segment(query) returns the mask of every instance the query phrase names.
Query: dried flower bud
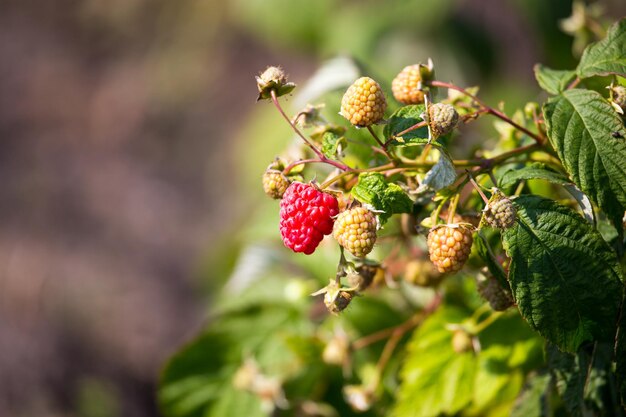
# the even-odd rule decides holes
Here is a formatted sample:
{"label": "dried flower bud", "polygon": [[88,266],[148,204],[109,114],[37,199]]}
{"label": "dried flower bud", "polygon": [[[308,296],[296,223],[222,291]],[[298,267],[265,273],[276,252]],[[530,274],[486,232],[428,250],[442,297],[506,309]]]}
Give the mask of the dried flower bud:
{"label": "dried flower bud", "polygon": [[264,99],[271,99],[271,91],[274,90],[277,97],[287,94],[293,90],[296,85],[287,81],[287,78],[282,68],[274,66],[269,66],[260,76],[256,76],[256,78],[259,94],[257,101]]}

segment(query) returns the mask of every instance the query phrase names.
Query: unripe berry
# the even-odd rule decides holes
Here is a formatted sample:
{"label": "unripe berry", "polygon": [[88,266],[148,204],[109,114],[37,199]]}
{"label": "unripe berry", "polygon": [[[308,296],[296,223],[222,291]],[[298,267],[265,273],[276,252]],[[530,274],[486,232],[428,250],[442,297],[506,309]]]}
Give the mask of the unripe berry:
{"label": "unripe berry", "polygon": [[495,191],[483,212],[483,220],[491,227],[499,229],[506,229],[511,227],[514,225],[517,218],[517,213],[512,201],[505,196],[499,191]]}
{"label": "unripe berry", "polygon": [[417,64],[415,65],[407,66],[396,76],[392,82],[392,92],[396,100],[404,104],[419,104],[424,102],[424,94],[419,85],[421,81],[428,81],[423,79],[424,75],[428,78],[432,77],[432,68],[421,64]]}
{"label": "unripe berry", "polygon": [[363,207],[355,207],[344,211],[339,214],[335,221],[333,229],[333,236],[339,244],[355,256],[361,258],[366,256],[373,249],[376,239],[377,220],[375,214],[369,210]]}
{"label": "unripe berry", "polygon": [[405,282],[424,287],[435,287],[442,281],[443,275],[434,267],[432,263],[421,259],[417,259],[409,262],[405,265],[404,278]]}
{"label": "unripe berry", "polygon": [[361,77],[354,82],[347,90],[342,99],[340,114],[357,127],[366,127],[379,122],[383,119],[387,105],[385,97],[379,83],[368,77]]}
{"label": "unripe berry", "polygon": [[456,126],[459,119],[459,115],[453,106],[449,104],[439,103],[429,105],[429,124],[432,134],[435,139],[444,135],[452,131]]}
{"label": "unripe berry", "polygon": [[428,234],[427,243],[429,251],[430,259],[441,273],[455,272],[461,269],[468,258],[471,251],[471,247],[473,242],[473,226],[463,223],[458,224],[439,225],[432,228]]}
{"label": "unripe berry", "polygon": [[472,336],[462,329],[454,329],[452,339],[452,344],[453,350],[457,353],[462,353],[466,352],[473,351],[474,344]]}
{"label": "unripe berry", "polygon": [[295,252],[312,254],[325,235],[331,234],[333,227],[333,217],[338,214],[338,205],[337,200],[333,195],[323,192],[311,185],[298,182],[293,182],[286,190],[280,204],[280,231],[284,244]]}
{"label": "unripe berry", "polygon": [[264,191],[268,196],[274,199],[281,199],[283,196],[290,183],[290,182],[287,178],[281,171],[269,169],[265,171],[262,180]]}
{"label": "unripe berry", "polygon": [[498,282],[495,277],[489,274],[488,276],[481,275],[476,279],[477,283],[477,291],[484,300],[488,302],[492,309],[496,311],[503,311],[514,305],[513,299],[510,293],[504,289],[502,287]]}

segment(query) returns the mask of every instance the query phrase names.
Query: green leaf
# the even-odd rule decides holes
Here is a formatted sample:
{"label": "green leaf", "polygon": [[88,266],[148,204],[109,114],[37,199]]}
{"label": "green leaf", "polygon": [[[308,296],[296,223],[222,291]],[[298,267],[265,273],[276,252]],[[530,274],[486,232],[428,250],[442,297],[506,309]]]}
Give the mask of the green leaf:
{"label": "green leaf", "polygon": [[[620,319],[618,325],[618,331],[616,339],[615,353],[616,363],[616,374],[619,394],[622,408],[626,413],[626,309],[623,301]],[[625,294],[624,300],[626,300],[626,296]]]}
{"label": "green leaf", "polygon": [[572,70],[555,70],[540,64],[536,64],[533,69],[537,81],[541,88],[551,94],[555,95],[564,91],[569,84],[576,76],[576,72]]}
{"label": "green leaf", "polygon": [[513,186],[519,181],[533,179],[543,179],[556,184],[561,185],[572,183],[565,175],[548,169],[546,165],[542,163],[534,163],[518,169],[512,169],[504,173],[500,178],[498,182],[500,188],[507,188]]}
{"label": "green leaf", "polygon": [[615,383],[612,373],[612,365],[613,343],[597,343],[587,348],[582,348],[575,354],[560,352],[554,345],[548,345],[546,349],[549,367],[556,383],[556,388],[563,401],[564,406],[573,417],[585,417],[591,415],[598,415],[593,411],[614,411],[600,415],[623,416],[619,409],[619,405],[613,390]]}
{"label": "green leaf", "polygon": [[502,233],[504,247],[511,260],[509,272],[509,282],[515,299],[522,315],[535,330],[563,350],[575,352],[582,343],[589,341],[610,341],[616,332],[613,324],[616,320],[621,291],[621,271],[615,255],[599,233],[576,212],[551,200],[531,195],[523,195],[513,200],[517,210],[518,220],[515,225]]}
{"label": "green leaf", "polygon": [[[422,115],[425,110],[425,106],[421,105],[410,105],[402,107],[396,111],[389,117],[388,124],[385,125],[383,132],[386,139],[388,140],[399,133],[423,121]],[[424,126],[407,133],[391,142],[391,145],[400,147],[401,146],[420,145],[428,143],[428,129]]]}
{"label": "green leaf", "polygon": [[547,413],[550,390],[550,386],[551,378],[549,374],[537,375],[530,380],[527,387],[522,393],[518,399],[511,413],[511,417],[549,417]]}
{"label": "green leaf", "polygon": [[443,305],[414,332],[408,344],[407,355],[400,372],[401,382],[391,415],[395,417],[454,415],[491,416],[501,416],[508,415],[523,384],[523,376],[528,370],[538,366],[537,358],[541,358],[541,340],[534,334],[517,314],[508,314],[501,316],[479,334],[480,351],[470,351],[456,352],[453,347],[453,332],[450,325],[464,323],[468,318],[464,311]]}
{"label": "green leaf", "polygon": [[450,157],[442,150],[438,161],[428,172],[425,176],[418,190],[420,192],[425,191],[429,188],[433,190],[438,191],[453,184],[457,177],[455,167]]}
{"label": "green leaf", "polygon": [[232,382],[235,372],[241,365],[245,356],[250,355],[258,364],[263,374],[273,378],[287,379],[298,370],[301,363],[301,354],[294,351],[293,338],[310,336],[312,332],[312,325],[306,317],[306,313],[288,305],[272,306],[265,305],[220,316],[211,327],[170,359],[162,374],[158,396],[160,410],[165,417],[189,417],[239,415],[258,417],[268,415],[262,409],[260,399],[244,390],[235,389]]}
{"label": "green leaf", "polygon": [[472,353],[468,352],[457,354],[452,347],[452,332],[446,328],[447,324],[460,322],[463,318],[462,313],[457,310],[440,308],[438,312],[422,324],[414,334],[408,346],[407,358],[402,367],[401,373],[402,383],[392,415],[396,417],[418,416],[423,417],[433,417],[444,413],[452,415],[466,407],[472,401],[475,370],[475,362]]}
{"label": "green leaf", "polygon": [[587,47],[584,51],[576,71],[579,77],[585,78],[597,75],[610,75],[614,74],[626,77],[626,19],[622,19],[610,28],[605,38],[598,42]]}
{"label": "green leaf", "polygon": [[512,186],[521,180],[538,179],[542,179],[563,186],[579,204],[585,217],[590,223],[594,223],[594,215],[593,208],[588,197],[573,184],[565,175],[548,169],[546,165],[542,163],[536,162],[522,168],[508,171],[501,177],[499,181],[500,187],[505,188]]}
{"label": "green leaf", "polygon": [[399,213],[411,213],[413,206],[413,202],[400,186],[396,184],[386,182],[384,176],[379,173],[361,173],[358,182],[353,188],[351,192],[354,197],[361,202],[373,206],[375,209],[380,211],[379,216],[382,225],[391,215]]}
{"label": "green leaf", "polygon": [[549,367],[555,381],[557,390],[563,401],[565,408],[574,416],[581,416],[586,410],[584,399],[585,384],[590,364],[590,357],[585,351],[575,355],[560,351],[556,346],[549,344],[546,349],[547,358]]}
{"label": "green leaf", "polygon": [[335,158],[341,151],[347,147],[347,143],[346,138],[332,131],[328,131],[323,134],[322,141],[322,145],[321,150],[324,155],[329,158]]}
{"label": "green leaf", "polygon": [[573,89],[553,98],[546,103],[543,110],[549,138],[574,183],[596,203],[616,224],[620,221],[626,207],[626,140],[613,138],[613,133],[618,132],[622,137],[626,137],[626,130],[620,118],[607,101],[597,92],[579,89]]}

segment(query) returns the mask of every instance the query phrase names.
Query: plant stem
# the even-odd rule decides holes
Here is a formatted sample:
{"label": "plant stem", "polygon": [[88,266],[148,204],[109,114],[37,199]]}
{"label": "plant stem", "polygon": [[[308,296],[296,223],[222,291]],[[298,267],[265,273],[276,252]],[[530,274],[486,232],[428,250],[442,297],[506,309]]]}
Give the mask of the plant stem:
{"label": "plant stem", "polygon": [[543,143],[545,139],[517,123],[500,111],[487,105],[475,96],[464,89],[453,84],[439,81],[431,81],[429,84],[436,87],[446,88],[458,91],[475,101],[480,106],[488,113],[494,115],[532,138],[538,143]]}
{"label": "plant stem", "polygon": [[382,153],[390,160],[394,160],[390,154],[388,152],[386,148],[387,144],[382,142],[375,132],[374,131],[371,126],[367,126],[367,129],[381,148]]}
{"label": "plant stem", "polygon": [[447,220],[448,224],[454,223],[454,217],[459,200],[460,196],[460,194],[455,194],[448,206],[448,216]]}
{"label": "plant stem", "polygon": [[344,171],[348,171],[352,169],[344,164],[326,157],[313,143],[309,141],[285,113],[277,98],[275,90],[271,90],[271,94],[272,102],[279,112],[291,127],[294,131],[315,154],[319,160],[310,162],[319,162],[329,164],[334,166]]}
{"label": "plant stem", "polygon": [[490,204],[489,203],[489,200],[480,188],[480,187],[476,182],[471,174],[468,170],[467,174],[470,181],[483,200],[486,205]]}

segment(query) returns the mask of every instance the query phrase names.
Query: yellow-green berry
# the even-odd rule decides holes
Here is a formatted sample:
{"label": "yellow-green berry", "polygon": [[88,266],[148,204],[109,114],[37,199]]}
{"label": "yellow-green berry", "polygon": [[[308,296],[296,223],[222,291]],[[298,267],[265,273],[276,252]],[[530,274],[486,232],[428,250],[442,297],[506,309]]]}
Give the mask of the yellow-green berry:
{"label": "yellow-green berry", "polygon": [[495,191],[483,212],[483,221],[493,228],[502,229],[506,229],[512,227],[515,223],[517,216],[516,210],[510,199],[503,195],[500,191]]}
{"label": "yellow-green berry", "polygon": [[431,262],[437,267],[438,271],[442,273],[455,272],[461,269],[468,258],[471,251],[471,247],[473,242],[473,225],[462,223],[454,223],[456,224],[439,225],[432,228],[428,234],[427,243]]}
{"label": "yellow-green berry", "polygon": [[383,119],[387,105],[385,97],[379,83],[368,77],[361,77],[354,82],[347,90],[342,99],[340,114],[348,120],[353,125],[359,127],[366,127],[379,122]]}
{"label": "yellow-green berry", "polygon": [[404,104],[419,104],[424,102],[424,92],[419,88],[419,84],[422,80],[420,72],[420,64],[407,66],[396,76],[392,82],[392,92],[395,99]]}
{"label": "yellow-green berry", "polygon": [[269,169],[265,171],[262,180],[264,191],[268,196],[274,199],[281,199],[286,190],[290,184],[290,182],[287,178],[281,171]]}
{"label": "yellow-green berry", "polygon": [[449,104],[439,103],[429,105],[429,123],[432,135],[435,139],[442,136],[452,131],[456,126],[459,119],[459,115],[453,106]]}
{"label": "yellow-green berry", "polygon": [[405,282],[424,287],[436,287],[441,282],[444,275],[438,272],[438,271],[432,263],[424,259],[417,259],[408,262],[405,267],[404,276]]}
{"label": "yellow-green berry", "polygon": [[340,213],[336,219],[333,228],[333,236],[341,246],[357,257],[365,257],[373,249],[376,239],[377,222],[375,214],[369,210],[363,207],[354,207]]}

